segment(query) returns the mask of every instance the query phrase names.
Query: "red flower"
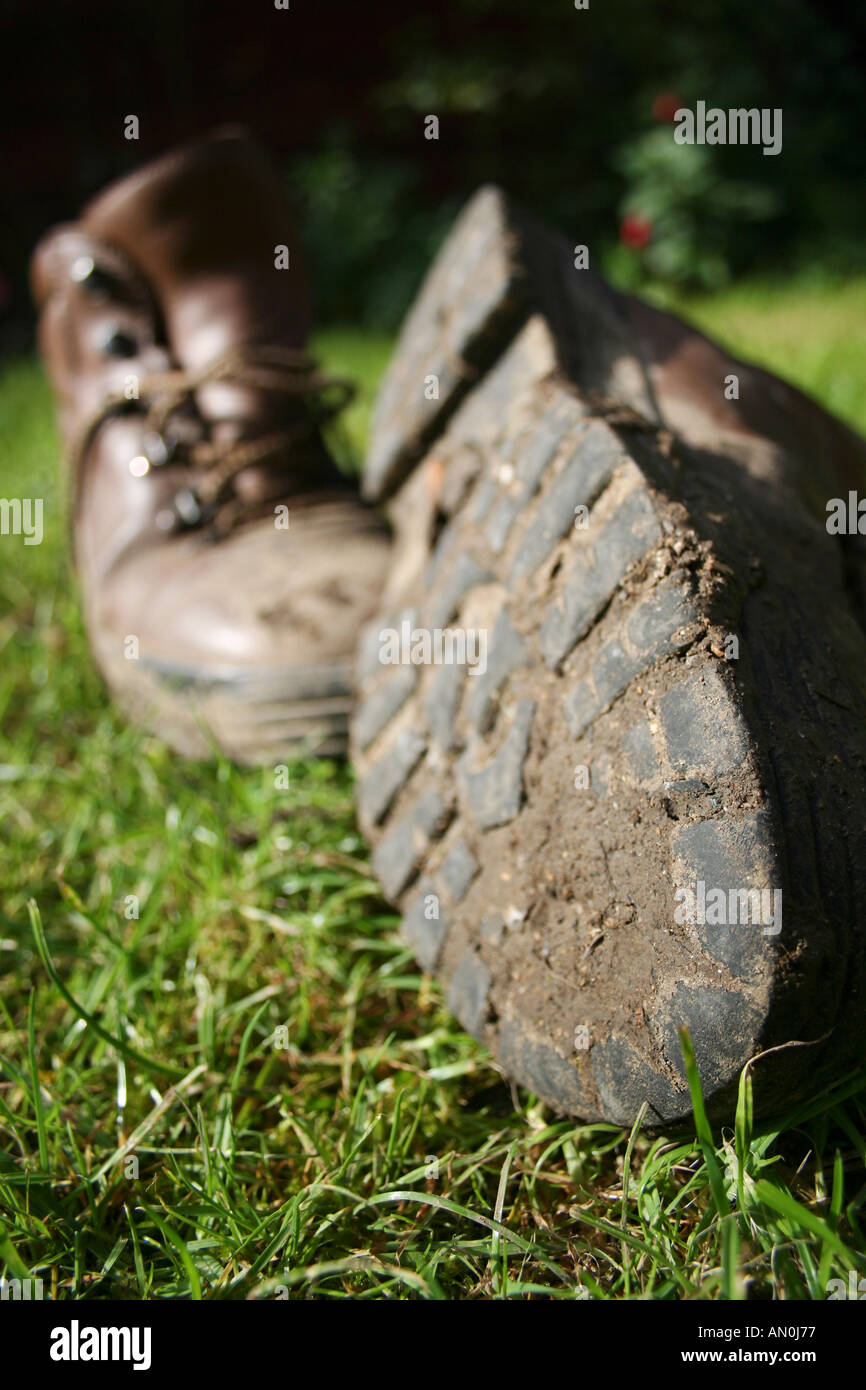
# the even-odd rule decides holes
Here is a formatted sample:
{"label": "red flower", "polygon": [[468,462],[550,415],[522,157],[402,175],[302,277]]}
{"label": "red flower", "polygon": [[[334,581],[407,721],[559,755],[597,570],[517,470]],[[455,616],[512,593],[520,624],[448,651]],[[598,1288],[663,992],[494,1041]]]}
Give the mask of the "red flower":
{"label": "red flower", "polygon": [[654,119],[663,123],[670,123],[674,122],[677,110],[681,108],[682,104],[680,97],[674,92],[664,91],[657,95],[652,104],[652,114]]}
{"label": "red flower", "polygon": [[620,228],[620,239],[623,244],[631,249],[642,250],[649,244],[652,234],[652,223],[648,220],[632,214],[623,218]]}

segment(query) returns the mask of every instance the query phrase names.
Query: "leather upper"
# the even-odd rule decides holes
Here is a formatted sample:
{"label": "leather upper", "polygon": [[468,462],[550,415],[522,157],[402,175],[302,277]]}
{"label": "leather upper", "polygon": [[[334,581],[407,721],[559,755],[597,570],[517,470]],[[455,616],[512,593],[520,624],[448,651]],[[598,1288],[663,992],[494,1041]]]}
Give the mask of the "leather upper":
{"label": "leather upper", "polygon": [[[292,662],[348,661],[361,623],[376,603],[387,563],[386,530],[374,514],[362,508],[328,454],[303,391],[264,389],[228,379],[194,385],[196,375],[227,354],[232,359],[268,349],[291,360],[304,350],[311,310],[296,236],[278,175],[245,133],[227,129],[164,157],[114,184],[86,207],[79,222],[51,230],[34,252],[30,278],[40,315],[39,344],[56,393],[61,431],[73,464],[75,546],[89,627],[96,649],[130,632],[159,660],[223,670],[233,663],[261,668]],[[222,533],[193,523],[200,470],[188,463],[202,449],[215,455],[283,436],[288,441],[230,478],[231,507],[250,508],[253,519]],[[155,431],[147,383],[175,382],[182,372],[194,383]],[[335,581],[343,546],[355,569],[350,593]],[[289,530],[275,528],[275,505],[289,506]],[[288,247],[289,269],[276,268],[276,247]]]}

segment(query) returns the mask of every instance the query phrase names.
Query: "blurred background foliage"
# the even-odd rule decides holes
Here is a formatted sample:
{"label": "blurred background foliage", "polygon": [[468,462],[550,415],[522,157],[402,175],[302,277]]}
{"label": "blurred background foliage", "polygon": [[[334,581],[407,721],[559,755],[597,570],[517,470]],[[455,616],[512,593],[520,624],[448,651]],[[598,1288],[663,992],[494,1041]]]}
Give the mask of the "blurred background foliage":
{"label": "blurred background foliage", "polygon": [[[323,320],[388,330],[398,321],[453,212],[480,182],[494,180],[591,251],[592,263],[633,288],[660,286],[680,292],[714,290],[748,273],[839,277],[864,268],[866,142],[862,138],[866,11],[843,0],[700,0],[591,0],[585,11],[569,0],[387,0],[291,0],[290,10],[229,0],[150,0],[148,6],[81,0],[48,16],[25,0],[3,0],[7,155],[0,194],[0,294],[9,323],[28,318],[24,271],[31,243],[48,222],[69,217],[105,180],[221,121],[244,121],[277,154],[300,206]],[[783,109],[783,150],[774,158],[751,146],[675,146],[672,119],[677,104],[694,107],[699,98],[714,106]],[[141,141],[123,140],[123,116],[140,114]],[[439,116],[440,139],[424,140],[424,117]]]}

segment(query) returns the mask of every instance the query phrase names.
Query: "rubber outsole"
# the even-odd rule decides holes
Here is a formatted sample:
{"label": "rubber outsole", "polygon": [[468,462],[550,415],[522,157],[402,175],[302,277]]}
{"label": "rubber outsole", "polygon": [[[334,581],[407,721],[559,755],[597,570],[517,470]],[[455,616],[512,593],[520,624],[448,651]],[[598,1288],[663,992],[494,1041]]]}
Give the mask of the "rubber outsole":
{"label": "rubber outsole", "polygon": [[347,752],[349,715],[353,697],[352,662],[312,668],[208,673],[140,655],[135,661],[124,658],[124,641],[101,632],[91,643],[112,697],[129,718],[170,744],[182,757],[210,758],[215,750],[243,765],[280,765],[289,756],[344,756]]}
{"label": "rubber outsole", "polygon": [[[401,433],[393,390],[384,392],[367,487],[372,496],[399,485],[390,509],[405,556],[384,612],[365,631],[359,667],[361,701],[351,723],[361,825],[373,845],[373,866],[422,965],[442,976],[450,1008],[514,1078],[567,1113],[629,1124],[646,1101],[649,1124],[678,1123],[691,1110],[678,1029],[689,1027],[711,1115],[727,1115],[741,1068],[759,1052],[782,1047],[753,1068],[759,1105],[777,1111],[862,1061],[866,869],[866,640],[848,593],[844,555],[791,488],[740,452],[689,449],[645,414],[622,408],[608,386],[582,390],[549,316],[530,314],[519,327],[490,300],[472,331],[490,356],[490,324],[507,325],[492,369],[420,422],[419,406]],[[412,318],[436,317],[437,284],[460,284],[460,229]],[[415,375],[418,396],[435,354],[429,327],[419,352],[408,342],[392,381]],[[644,389],[624,353],[607,339],[630,408]],[[496,226],[481,243],[493,246],[505,220],[494,206]],[[452,632],[435,663],[432,634]],[[517,277],[499,274],[510,304]],[[486,661],[471,644],[486,639]]]}

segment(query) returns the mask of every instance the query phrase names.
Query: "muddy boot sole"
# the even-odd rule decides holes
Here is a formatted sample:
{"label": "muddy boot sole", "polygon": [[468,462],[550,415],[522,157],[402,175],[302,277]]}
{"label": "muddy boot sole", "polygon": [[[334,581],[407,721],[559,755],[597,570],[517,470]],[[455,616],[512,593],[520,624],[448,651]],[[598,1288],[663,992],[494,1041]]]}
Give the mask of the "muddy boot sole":
{"label": "muddy boot sole", "polygon": [[[756,1054],[790,1043],[753,1067],[758,1104],[775,1111],[835,1081],[862,1061],[866,866],[866,641],[852,597],[847,554],[804,503],[797,474],[766,449],[691,449],[659,425],[650,385],[628,348],[614,302],[600,284],[583,283],[579,317],[550,286],[564,263],[562,249],[515,224],[500,197],[486,190],[461,219],[412,312],[381,398],[366,480],[368,496],[389,499],[398,548],[387,605],[364,634],[359,670],[361,697],[351,728],[360,824],[373,845],[373,866],[423,967],[443,979],[448,1004],[463,1026],[488,1046],[506,1073],[567,1114],[629,1124],[646,1102],[648,1124],[675,1124],[691,1111],[678,1030],[689,1028],[710,1113],[729,1118],[740,1070]],[[439,380],[439,399],[424,397],[431,375]]]}

